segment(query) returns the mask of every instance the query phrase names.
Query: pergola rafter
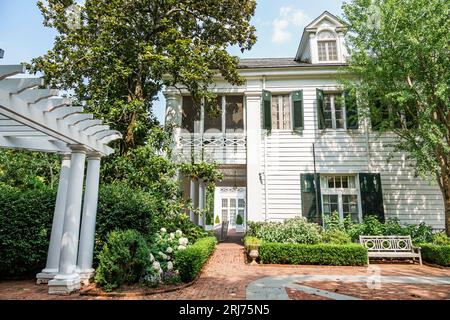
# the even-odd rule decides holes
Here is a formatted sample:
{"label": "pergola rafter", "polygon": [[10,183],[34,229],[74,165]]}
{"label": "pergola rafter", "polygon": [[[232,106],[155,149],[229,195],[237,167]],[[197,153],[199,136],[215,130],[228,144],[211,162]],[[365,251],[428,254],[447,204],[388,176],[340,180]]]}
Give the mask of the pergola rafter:
{"label": "pergola rafter", "polygon": [[[23,65],[0,65],[0,147],[62,154],[63,156],[49,248],[46,267],[37,277],[37,283],[49,283],[49,293],[69,293],[80,288],[80,282],[89,280],[93,272],[92,265],[100,169],[100,158],[111,154],[115,151],[106,145],[110,142],[122,138],[120,133],[103,124],[101,120],[93,119],[93,115],[84,112],[82,106],[73,105],[70,99],[58,97],[59,91],[54,89],[42,88],[43,82],[41,78],[19,77],[11,77],[26,72]],[[85,166],[87,156],[87,172],[85,180]],[[85,184],[84,201],[83,200],[83,188]]]}

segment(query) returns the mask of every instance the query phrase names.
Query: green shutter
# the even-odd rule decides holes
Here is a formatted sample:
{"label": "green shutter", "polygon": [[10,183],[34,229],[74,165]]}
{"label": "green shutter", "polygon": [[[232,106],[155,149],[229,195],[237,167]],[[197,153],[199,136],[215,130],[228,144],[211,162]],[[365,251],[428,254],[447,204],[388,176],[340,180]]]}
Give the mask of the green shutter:
{"label": "green shutter", "polygon": [[[321,208],[320,183],[320,176],[321,175],[317,174],[317,183],[314,182],[314,174],[301,174],[300,178],[301,182],[301,192],[302,212],[302,216],[307,218],[308,221],[317,223],[321,225],[322,223],[321,212]],[[318,200],[316,203],[316,184],[317,186],[317,192]],[[317,204],[318,203],[319,207],[317,210]]]}
{"label": "green shutter", "polygon": [[358,129],[358,111],[357,107],[356,96],[352,93],[348,91],[345,91],[344,93],[346,112],[346,119],[347,129]]}
{"label": "green shutter", "polygon": [[324,105],[324,95],[323,90],[319,89],[316,89],[317,107],[318,129],[323,129],[325,128],[325,124]]}
{"label": "green shutter", "polygon": [[303,103],[303,94],[302,90],[298,90],[300,91],[296,91],[292,92],[292,96],[293,116],[293,130],[302,130],[304,127]]}
{"label": "green shutter", "polygon": [[270,130],[272,129],[272,124],[271,105],[271,100],[272,96],[270,91],[263,90],[262,95],[262,111],[263,129]]}
{"label": "green shutter", "polygon": [[363,216],[374,215],[378,217],[379,221],[383,222],[385,221],[382,189],[381,182],[381,178],[379,173],[360,173],[359,176],[360,189],[362,209]]}

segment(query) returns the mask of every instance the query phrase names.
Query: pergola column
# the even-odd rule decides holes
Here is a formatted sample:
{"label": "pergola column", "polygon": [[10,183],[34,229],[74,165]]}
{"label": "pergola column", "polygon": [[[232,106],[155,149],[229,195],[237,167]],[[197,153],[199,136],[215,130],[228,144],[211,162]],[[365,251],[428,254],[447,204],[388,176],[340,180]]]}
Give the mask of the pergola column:
{"label": "pergola column", "polygon": [[205,185],[203,181],[201,180],[199,181],[198,194],[198,206],[200,210],[201,214],[199,216],[198,221],[198,225],[203,227],[204,225],[204,221],[203,210],[205,207]]}
{"label": "pergola column", "polygon": [[95,235],[95,227],[98,199],[100,168],[100,164],[101,156],[98,154],[90,154],[88,157],[87,163],[86,185],[84,197],[81,225],[80,243],[79,244],[77,266],[81,281],[84,284],[88,284],[90,279],[94,273],[94,269],[92,268],[93,254]]}
{"label": "pergola column", "polygon": [[65,212],[63,231],[61,242],[61,250],[58,274],[49,283],[49,294],[66,294],[80,289],[80,278],[76,270],[78,243],[80,224],[80,215],[82,199],[84,173],[86,154],[84,147],[80,146],[71,147],[72,152],[71,157],[71,163],[69,179],[69,183],[67,191],[67,198]]}
{"label": "pergola column", "polygon": [[[190,183],[190,198],[192,202],[193,208],[197,208],[197,205],[198,203],[196,199],[197,199],[197,184],[195,180],[191,178]],[[193,210],[190,210],[190,221],[195,223],[195,214]]]}
{"label": "pergola column", "polygon": [[49,246],[46,265],[42,272],[37,274],[37,284],[46,283],[53,278],[58,273],[61,245],[61,241],[63,230],[67,193],[69,181],[70,166],[71,162],[70,158],[70,154],[63,154],[62,159],[59,181],[52,226],[52,228]]}

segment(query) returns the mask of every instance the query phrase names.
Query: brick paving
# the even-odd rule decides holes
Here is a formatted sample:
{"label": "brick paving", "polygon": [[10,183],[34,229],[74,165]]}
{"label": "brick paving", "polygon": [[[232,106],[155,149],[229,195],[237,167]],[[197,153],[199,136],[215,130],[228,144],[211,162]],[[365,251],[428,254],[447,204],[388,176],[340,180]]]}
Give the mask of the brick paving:
{"label": "brick paving", "polygon": [[[244,250],[238,236],[231,236],[228,241],[219,244],[216,250],[203,270],[198,280],[191,286],[178,291],[151,295],[142,297],[116,298],[84,296],[77,294],[73,294],[69,296],[57,296],[47,295],[47,285],[35,285],[34,280],[12,281],[0,282],[0,299],[25,299],[29,300],[52,299],[167,299],[171,300],[184,299],[208,300],[237,299],[246,299],[246,288],[249,283],[258,279],[270,276],[289,275],[358,275],[367,276],[371,275],[365,267],[295,266],[265,265],[251,266],[246,264]],[[389,287],[383,288],[378,292],[383,299],[409,299],[414,294],[423,298],[438,299],[449,299],[448,294],[450,290],[449,286],[395,284],[396,291]],[[382,276],[389,276],[450,277],[450,268],[444,269],[403,263],[401,264],[377,264]],[[368,291],[363,289],[364,283],[322,282],[315,283],[320,289],[333,291],[337,289],[339,293],[351,295],[355,292],[361,292],[360,298],[379,298]],[[289,298],[314,299],[318,298],[302,293],[288,292]],[[313,286],[308,282],[306,286]]]}

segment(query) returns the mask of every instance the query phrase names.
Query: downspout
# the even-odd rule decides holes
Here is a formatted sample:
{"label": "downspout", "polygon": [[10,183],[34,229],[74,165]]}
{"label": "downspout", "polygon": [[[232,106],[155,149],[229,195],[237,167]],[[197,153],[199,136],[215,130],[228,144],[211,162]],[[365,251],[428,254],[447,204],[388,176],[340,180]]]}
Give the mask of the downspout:
{"label": "downspout", "polygon": [[[268,219],[267,197],[268,188],[267,187],[267,136],[268,135],[264,134],[264,188],[265,192],[264,196],[265,210],[265,221],[269,220]],[[262,76],[262,89],[265,90],[266,88],[266,76]]]}

